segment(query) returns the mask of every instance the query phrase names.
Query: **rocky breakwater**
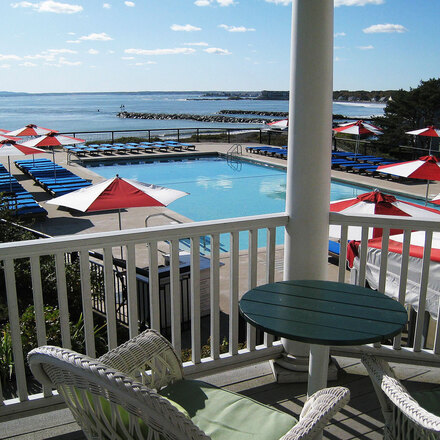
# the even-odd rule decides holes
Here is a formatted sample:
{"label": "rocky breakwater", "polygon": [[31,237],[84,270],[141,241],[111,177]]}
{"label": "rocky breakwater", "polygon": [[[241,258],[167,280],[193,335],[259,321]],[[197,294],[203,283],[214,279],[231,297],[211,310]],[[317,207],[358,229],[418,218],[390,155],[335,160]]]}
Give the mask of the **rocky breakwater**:
{"label": "rocky breakwater", "polygon": [[271,119],[254,117],[243,117],[229,116],[221,114],[213,115],[181,114],[155,113],[124,112],[120,112],[116,114],[120,118],[142,119],[159,120],[192,120],[202,122],[231,123],[248,123],[263,124],[271,121]]}

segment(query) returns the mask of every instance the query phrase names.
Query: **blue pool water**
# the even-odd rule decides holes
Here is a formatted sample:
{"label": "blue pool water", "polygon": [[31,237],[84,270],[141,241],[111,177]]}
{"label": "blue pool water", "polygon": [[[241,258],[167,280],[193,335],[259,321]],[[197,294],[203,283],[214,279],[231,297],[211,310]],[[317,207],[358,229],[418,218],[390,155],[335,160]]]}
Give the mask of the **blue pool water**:
{"label": "blue pool water", "polygon": [[[217,157],[201,157],[172,160],[168,159],[161,161],[125,161],[96,164],[87,164],[98,174],[108,179],[118,174],[122,177],[172,188],[188,192],[190,195],[173,202],[169,208],[195,221],[211,220],[223,218],[272,213],[284,211],[285,200],[286,173],[283,169],[270,166],[265,166],[245,161],[228,164],[227,160]],[[359,188],[339,183],[332,183],[331,192],[332,201],[355,196],[365,191],[365,188]]]}
{"label": "blue pool water", "polygon": [[[196,221],[212,220],[216,219],[282,212],[285,208],[286,173],[284,169],[271,166],[266,166],[245,161],[229,163],[225,158],[211,157],[195,157],[180,159],[121,161],[87,164],[96,173],[106,178],[111,178],[118,174],[122,177],[172,188],[187,192],[191,194],[178,200],[169,205],[170,209]],[[333,182],[331,186],[331,200],[349,198],[368,191],[364,188],[341,183]],[[240,233],[240,250],[248,247],[247,234]],[[265,230],[260,231],[258,246],[264,246],[266,238]],[[283,240],[282,227],[277,233],[277,243],[281,244]],[[225,250],[229,248],[228,238],[220,237]]]}

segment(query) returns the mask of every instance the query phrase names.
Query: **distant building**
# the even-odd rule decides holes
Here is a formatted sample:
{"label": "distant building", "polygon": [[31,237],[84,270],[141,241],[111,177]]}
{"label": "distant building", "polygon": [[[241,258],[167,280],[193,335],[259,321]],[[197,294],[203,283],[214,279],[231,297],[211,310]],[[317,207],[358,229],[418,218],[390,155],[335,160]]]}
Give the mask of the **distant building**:
{"label": "distant building", "polygon": [[287,91],[271,91],[263,90],[257,99],[266,100],[288,100],[289,98],[289,92]]}

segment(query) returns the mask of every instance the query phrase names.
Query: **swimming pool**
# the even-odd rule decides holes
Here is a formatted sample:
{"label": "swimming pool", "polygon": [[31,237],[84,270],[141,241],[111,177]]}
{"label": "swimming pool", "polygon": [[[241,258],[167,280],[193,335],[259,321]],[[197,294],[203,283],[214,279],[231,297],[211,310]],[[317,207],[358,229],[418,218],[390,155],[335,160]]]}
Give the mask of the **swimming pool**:
{"label": "swimming pool", "polygon": [[[283,168],[270,165],[264,165],[249,161],[229,161],[222,157],[212,156],[193,156],[182,158],[176,158],[94,162],[85,165],[104,178],[110,178],[118,174],[122,177],[172,188],[187,192],[191,194],[178,200],[169,205],[170,209],[196,221],[201,221],[282,212],[285,208],[286,172]],[[359,187],[338,182],[331,182],[331,201],[353,197],[370,190],[364,187]],[[240,249],[246,249],[248,241],[248,233],[240,233]],[[266,234],[264,230],[260,231],[258,246],[265,246]],[[282,227],[277,233],[277,244],[283,243]],[[225,250],[229,248],[229,238],[220,237]]]}

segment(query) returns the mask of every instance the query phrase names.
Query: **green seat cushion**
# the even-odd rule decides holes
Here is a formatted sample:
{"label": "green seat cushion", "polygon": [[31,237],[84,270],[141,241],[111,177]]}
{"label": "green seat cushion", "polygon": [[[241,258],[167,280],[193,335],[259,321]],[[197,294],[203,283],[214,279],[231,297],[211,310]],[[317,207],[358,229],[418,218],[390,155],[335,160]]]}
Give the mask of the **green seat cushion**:
{"label": "green seat cushion", "polygon": [[297,422],[294,417],[242,395],[218,388],[201,381],[189,380],[180,380],[161,390],[160,394],[176,402],[185,409],[194,423],[204,432],[214,440],[277,440],[289,431]]}
{"label": "green seat cushion", "polygon": [[435,415],[440,417],[440,388],[434,388],[436,389],[422,391],[411,393],[411,396],[418,402],[421,407]]}

